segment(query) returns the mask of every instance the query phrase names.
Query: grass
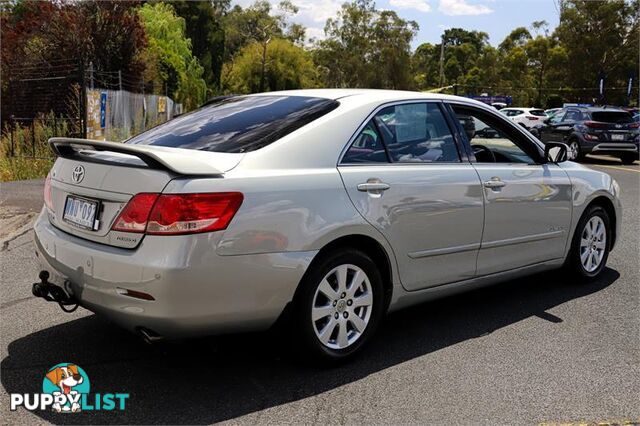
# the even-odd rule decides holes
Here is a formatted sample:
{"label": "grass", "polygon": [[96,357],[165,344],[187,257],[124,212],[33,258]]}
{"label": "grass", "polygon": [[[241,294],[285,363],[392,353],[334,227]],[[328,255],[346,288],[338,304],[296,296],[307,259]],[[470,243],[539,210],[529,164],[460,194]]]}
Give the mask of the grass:
{"label": "grass", "polygon": [[32,127],[31,123],[16,123],[12,133],[7,125],[2,130],[0,149],[0,182],[8,181],[41,178],[45,177],[52,166],[55,158],[47,142],[50,137],[68,135],[74,131],[67,121],[57,120],[52,115],[37,118]]}

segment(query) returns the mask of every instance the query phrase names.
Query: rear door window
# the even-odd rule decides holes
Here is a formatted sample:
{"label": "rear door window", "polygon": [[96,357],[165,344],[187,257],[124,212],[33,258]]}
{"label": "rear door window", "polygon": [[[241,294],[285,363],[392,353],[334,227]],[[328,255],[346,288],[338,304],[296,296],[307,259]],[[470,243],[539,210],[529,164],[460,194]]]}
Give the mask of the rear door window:
{"label": "rear door window", "polygon": [[625,124],[633,122],[633,118],[630,113],[625,112],[621,111],[606,111],[601,112],[592,112],[592,117],[594,121],[609,123],[621,124]]}
{"label": "rear door window", "polygon": [[124,142],[131,144],[151,145],[229,153],[240,153],[252,151],[266,146],[335,109],[340,104],[335,100],[313,97],[268,95],[264,96],[236,96],[220,100],[153,128]]}
{"label": "rear door window", "polygon": [[437,103],[427,103],[419,102],[394,105],[381,109],[367,124],[354,140],[342,159],[342,164],[366,163],[386,163],[390,162],[403,163],[461,162],[457,146],[450,128],[440,107]]}
{"label": "rear door window", "polygon": [[409,103],[386,107],[376,114],[373,120],[376,125],[388,151],[390,159],[394,162],[409,163],[460,162],[460,158],[455,140],[439,105],[435,103]]}
{"label": "rear door window", "polygon": [[568,110],[563,120],[565,122],[573,122],[580,121],[584,118],[581,112],[577,110]]}
{"label": "rear door window", "polygon": [[389,159],[386,152],[380,135],[372,119],[356,138],[345,154],[342,161],[343,164],[372,163],[388,163]]}
{"label": "rear door window", "polygon": [[544,110],[532,110],[528,113],[534,116],[542,117],[546,117],[547,116]]}

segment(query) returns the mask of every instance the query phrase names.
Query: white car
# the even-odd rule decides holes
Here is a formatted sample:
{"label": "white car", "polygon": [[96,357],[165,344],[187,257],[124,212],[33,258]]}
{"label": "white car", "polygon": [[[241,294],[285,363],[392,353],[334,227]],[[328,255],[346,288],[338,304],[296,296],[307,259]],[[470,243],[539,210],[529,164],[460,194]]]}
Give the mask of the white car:
{"label": "white car", "polygon": [[620,231],[621,213],[618,185],[609,175],[566,160],[567,146],[557,142],[542,143],[489,106],[470,99],[444,95],[397,91],[317,89],[234,96],[217,100],[120,143],[54,137],[49,141],[58,157],[45,183],[43,210],[34,225],[37,258],[42,266],[32,294],[57,303],[68,313],[79,305],[113,320],[148,341],[268,329],[282,317],[286,339],[324,361],[338,361],[354,355],[371,337],[386,313],[430,299],[545,270],[563,267],[577,280],[595,279],[603,270]]}
{"label": "white car", "polygon": [[541,109],[531,108],[523,108],[512,107],[508,108],[500,109],[500,112],[516,123],[528,129],[538,124],[541,124],[543,120],[547,118],[545,111]]}

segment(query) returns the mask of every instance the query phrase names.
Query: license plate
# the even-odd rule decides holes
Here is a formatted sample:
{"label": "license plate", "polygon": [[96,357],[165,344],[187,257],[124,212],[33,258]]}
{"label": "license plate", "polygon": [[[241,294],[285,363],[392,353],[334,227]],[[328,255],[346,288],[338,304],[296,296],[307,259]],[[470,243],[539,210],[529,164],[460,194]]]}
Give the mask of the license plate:
{"label": "license plate", "polygon": [[95,230],[97,226],[96,216],[98,211],[99,203],[98,201],[91,200],[69,195],[66,200],[63,217],[63,220],[75,226],[90,230]]}
{"label": "license plate", "polygon": [[611,134],[611,140],[616,141],[621,141],[625,139],[625,135],[621,134]]}

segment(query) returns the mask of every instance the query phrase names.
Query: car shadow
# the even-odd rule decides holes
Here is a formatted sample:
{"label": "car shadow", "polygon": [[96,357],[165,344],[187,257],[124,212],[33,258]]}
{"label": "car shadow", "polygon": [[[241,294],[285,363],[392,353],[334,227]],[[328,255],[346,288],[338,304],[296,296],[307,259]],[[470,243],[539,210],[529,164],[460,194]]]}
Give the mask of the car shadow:
{"label": "car shadow", "polygon": [[[618,158],[614,156],[600,155],[595,155],[587,154],[580,162],[587,165],[600,165],[623,166],[622,161]],[[626,166],[637,166],[639,163],[639,161],[636,161],[632,164]]]}
{"label": "car shadow", "polygon": [[8,345],[8,356],[1,361],[1,382],[7,393],[39,393],[47,369],[60,362],[74,362],[86,370],[91,382],[91,393],[130,393],[126,411],[99,411],[74,414],[58,414],[48,411],[35,411],[36,415],[49,422],[71,424],[201,424],[222,421],[319,394],[363,378],[368,375],[464,341],[479,337],[533,316],[557,324],[564,320],[546,311],[565,302],[590,295],[611,285],[620,277],[617,271],[607,268],[596,282],[580,285],[567,282],[556,273],[544,273],[416,306],[388,316],[375,338],[359,357],[347,364],[331,368],[318,368],[288,353],[291,341],[285,333],[272,332],[193,340],[177,344],[150,346],[95,315],[54,326],[13,341]]}

